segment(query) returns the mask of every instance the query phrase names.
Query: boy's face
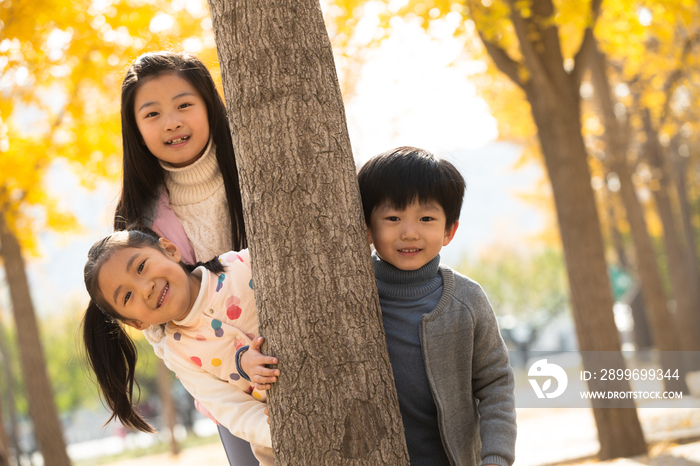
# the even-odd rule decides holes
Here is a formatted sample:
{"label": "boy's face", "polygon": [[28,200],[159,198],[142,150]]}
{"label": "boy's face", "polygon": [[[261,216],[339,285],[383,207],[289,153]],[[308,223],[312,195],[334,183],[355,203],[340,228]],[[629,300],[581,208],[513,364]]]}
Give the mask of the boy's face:
{"label": "boy's face", "polygon": [[436,202],[421,203],[414,201],[404,209],[400,210],[393,207],[386,201],[375,208],[371,215],[368,231],[369,241],[373,244],[380,258],[402,270],[417,270],[429,262],[438,255],[442,247],[450,243],[453,238],[458,226],[458,221],[446,230],[446,218],[443,208]]}

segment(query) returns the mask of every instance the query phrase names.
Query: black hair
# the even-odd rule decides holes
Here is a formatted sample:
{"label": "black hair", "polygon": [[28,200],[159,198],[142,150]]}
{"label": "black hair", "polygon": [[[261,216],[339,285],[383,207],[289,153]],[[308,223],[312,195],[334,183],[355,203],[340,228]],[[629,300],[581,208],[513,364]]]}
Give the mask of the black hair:
{"label": "black hair", "polygon": [[114,221],[114,230],[122,230],[133,224],[144,226],[144,216],[148,208],[149,202],[156,202],[164,182],[164,172],[157,158],[147,149],[137,125],[134,110],[136,94],[141,85],[150,79],[169,73],[175,73],[194,87],[200,94],[206,104],[211,138],[216,147],[216,156],[224,182],[231,223],[232,250],[240,250],[247,247],[239,180],[231,135],[224,103],[219,94],[209,70],[198,58],[187,54],[163,51],[143,54],[137,58],[129,68],[123,81],[121,95],[121,113],[123,152],[123,183]]}
{"label": "black hair", "polygon": [[[135,344],[121,323],[123,319],[113,308],[105,298],[99,288],[98,277],[100,269],[113,253],[125,248],[137,248],[152,247],[165,253],[156,234],[149,230],[128,229],[116,232],[96,242],[89,251],[84,271],[85,286],[91,298],[82,322],[83,341],[88,362],[96,377],[101,394],[112,414],[108,421],[117,418],[127,427],[150,433],[155,432],[152,426],[137,413],[133,399],[133,386],[139,384],[135,379],[135,368],[137,360],[137,352]],[[192,265],[180,263],[183,268],[189,272],[201,265],[214,273],[221,273],[225,269],[218,259],[214,258],[208,262]]]}
{"label": "black hair", "polygon": [[465,180],[453,164],[446,160],[437,158],[426,150],[406,146],[397,148],[383,153],[372,158],[364,164],[358,173],[358,181],[366,223],[369,227],[372,211],[386,201],[394,208],[401,210],[416,200],[422,203],[433,201],[439,203],[446,215],[446,228],[450,228],[459,218],[466,186]]}

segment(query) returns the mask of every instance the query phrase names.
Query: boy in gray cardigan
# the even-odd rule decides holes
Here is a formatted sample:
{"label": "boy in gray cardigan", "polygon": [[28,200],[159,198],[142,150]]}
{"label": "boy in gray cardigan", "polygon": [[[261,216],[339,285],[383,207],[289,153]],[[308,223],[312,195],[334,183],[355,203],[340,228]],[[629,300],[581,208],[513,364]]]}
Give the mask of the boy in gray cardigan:
{"label": "boy in gray cardigan", "polygon": [[508,361],[508,352],[500,335],[495,316],[485,293],[477,283],[441,264],[439,251],[452,240],[457,229],[466,182],[456,168],[446,160],[439,160],[426,151],[410,147],[402,147],[371,158],[360,170],[358,179],[369,238],[375,249],[372,258],[376,275],[384,327],[412,466],[463,465],[470,466],[495,464],[509,466],[513,463],[516,432],[513,373]]}

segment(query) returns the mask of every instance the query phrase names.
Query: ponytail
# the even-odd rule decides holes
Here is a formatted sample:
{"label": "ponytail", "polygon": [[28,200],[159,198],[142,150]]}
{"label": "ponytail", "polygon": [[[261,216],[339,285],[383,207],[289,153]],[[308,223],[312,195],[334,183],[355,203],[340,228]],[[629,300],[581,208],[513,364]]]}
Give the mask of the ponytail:
{"label": "ponytail", "polygon": [[83,321],[83,340],[88,361],[96,376],[102,396],[112,414],[108,421],[118,418],[125,427],[135,429],[149,433],[155,433],[155,429],[135,411],[133,403],[133,387],[134,383],[138,384],[135,379],[135,369],[137,358],[137,351],[133,341],[118,322],[104,314],[92,299],[85,313]]}

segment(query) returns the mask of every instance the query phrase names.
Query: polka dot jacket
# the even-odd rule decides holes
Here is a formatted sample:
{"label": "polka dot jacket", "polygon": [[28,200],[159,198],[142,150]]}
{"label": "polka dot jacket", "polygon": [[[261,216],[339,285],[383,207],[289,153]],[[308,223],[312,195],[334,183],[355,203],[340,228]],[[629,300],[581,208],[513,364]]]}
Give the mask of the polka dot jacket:
{"label": "polka dot jacket", "polygon": [[223,425],[235,435],[257,445],[272,446],[266,417],[263,413],[266,392],[259,392],[247,381],[240,376],[236,368],[235,357],[237,349],[250,343],[253,338],[259,335],[251,272],[249,251],[244,250],[239,252],[228,252],[218,257],[226,269],[217,275],[199,266],[193,273],[201,277],[201,287],[192,310],[184,320],[167,323],[164,328],[153,326],[143,332],[155,351],[176,374],[185,388]]}
{"label": "polka dot jacket", "polygon": [[202,270],[202,284],[192,311],[184,320],[171,322],[166,325],[165,332],[168,338],[166,345],[172,354],[201,368],[220,379],[237,386],[259,400],[265,400],[265,393],[254,390],[249,382],[243,379],[236,369],[235,357],[237,349],[248,344],[258,333],[258,327],[248,251],[228,252],[218,257],[226,269],[218,276],[206,270]]}

